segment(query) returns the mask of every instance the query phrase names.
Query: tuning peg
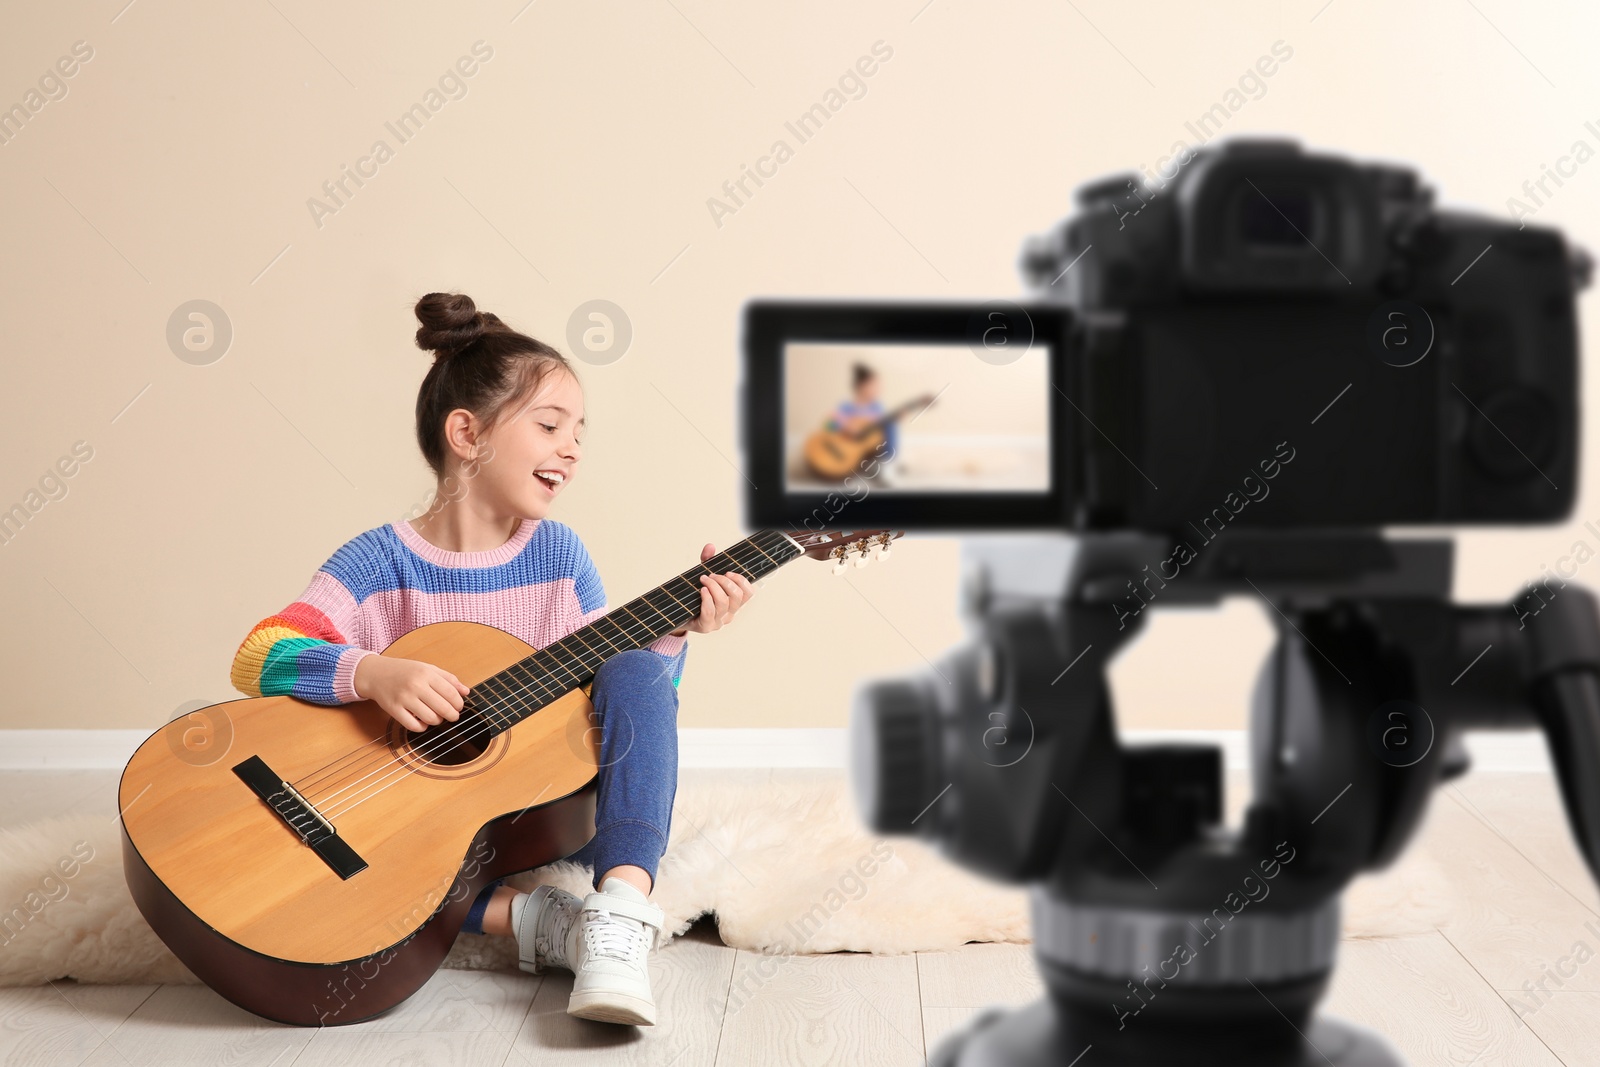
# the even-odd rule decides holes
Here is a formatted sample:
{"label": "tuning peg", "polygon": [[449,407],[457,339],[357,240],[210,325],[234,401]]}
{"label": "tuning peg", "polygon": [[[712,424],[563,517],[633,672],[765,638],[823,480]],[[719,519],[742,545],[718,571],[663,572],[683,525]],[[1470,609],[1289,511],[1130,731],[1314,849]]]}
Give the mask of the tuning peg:
{"label": "tuning peg", "polygon": [[889,548],[887,544],[880,542],[873,545],[869,552],[869,557],[875,561],[881,561],[887,558],[889,554]]}
{"label": "tuning peg", "polygon": [[858,569],[864,567],[870,562],[864,550],[857,546],[857,551],[851,558],[851,564]]}
{"label": "tuning peg", "polygon": [[848,568],[848,562],[844,555],[835,556],[835,561],[834,565],[831,569],[831,574],[836,577],[841,576],[845,573]]}

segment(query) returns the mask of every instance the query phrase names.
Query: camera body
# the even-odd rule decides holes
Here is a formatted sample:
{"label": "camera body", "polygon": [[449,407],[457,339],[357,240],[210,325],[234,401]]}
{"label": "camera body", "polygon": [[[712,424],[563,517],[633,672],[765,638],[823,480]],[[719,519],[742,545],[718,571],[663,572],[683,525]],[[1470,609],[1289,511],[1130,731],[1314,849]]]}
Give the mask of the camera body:
{"label": "camera body", "polygon": [[[1093,182],[1078,190],[1078,210],[1054,230],[1025,243],[1020,268],[1034,292],[1023,302],[749,301],[744,312],[743,444],[747,457],[747,518],[755,525],[877,525],[923,530],[1139,531],[1209,541],[1224,528],[1370,528],[1385,525],[1536,523],[1562,520],[1575,503],[1579,439],[1576,292],[1588,283],[1590,260],[1555,231],[1437,208],[1411,169],[1304,152],[1291,140],[1235,140],[1178,157],[1157,185],[1130,174]],[[970,453],[943,466],[951,477],[839,487],[793,477],[797,423],[814,417],[822,398],[817,379],[843,384],[841,366],[827,352],[848,346],[857,360],[877,361],[899,395],[936,394],[939,401],[910,430]],[[1037,482],[959,476],[960,470],[1009,472],[995,457],[995,441],[1018,442],[1037,451]]]}
{"label": "camera body", "polygon": [[[1089,1047],[1107,1064],[1396,1064],[1379,1040],[1314,1016],[1339,948],[1339,895],[1351,876],[1395,859],[1436,786],[1466,769],[1465,729],[1541,725],[1549,735],[1574,836],[1600,878],[1600,788],[1591,769],[1600,746],[1600,607],[1586,591],[1562,592],[1527,625],[1514,606],[1450,604],[1454,545],[1447,539],[1386,539],[1380,526],[1556,522],[1570,513],[1578,480],[1578,335],[1574,297],[1589,276],[1589,259],[1553,231],[1437,209],[1412,170],[1305,153],[1290,141],[1235,141],[1183,155],[1157,183],[1122,175],[1080,188],[1077,214],[1023,248],[1030,302],[750,302],[746,307],[746,523],[1007,532],[963,544],[969,639],[924,673],[862,684],[851,712],[851,775],[862,818],[876,832],[923,836],[964,868],[1031,887],[1034,954],[1051,996],[1017,1012],[984,1015],[930,1060],[941,1067],[1072,1062]],[[1279,636],[1251,698],[1251,803],[1237,829],[1222,824],[1222,755],[1216,744],[1122,745],[1106,667],[1144,624],[1146,606],[1204,606],[1239,596],[1264,599]],[[836,397],[851,367],[904,396],[935,395],[886,446],[911,469],[888,481],[865,464],[834,486],[808,450],[813,439],[846,456],[900,414],[860,386],[803,445],[795,431]]]}
{"label": "camera body", "polygon": [[1569,514],[1575,497],[1578,441],[1576,290],[1587,282],[1588,260],[1570,252],[1559,233],[1436,208],[1412,170],[1305,153],[1292,141],[1247,140],[1177,158],[1175,175],[1157,188],[1126,175],[1090,184],[1078,191],[1079,212],[1047,237],[1029,242],[1021,266],[1030,284],[1076,313],[1078,333],[1065,387],[1084,414],[1071,428],[1072,528],[1208,533],[1221,525],[1326,527],[1556,521]]}
{"label": "camera body", "polygon": [[[1437,208],[1410,169],[1302,152],[1292,141],[1238,140],[1182,155],[1152,183],[1128,174],[1080,188],[1077,213],[1023,249],[1028,302],[750,301],[744,311],[746,524],[991,532],[964,545],[969,640],[924,673],[863,684],[851,714],[851,773],[862,819],[876,832],[929,838],[953,862],[1001,881],[1030,884],[1036,960],[1051,995],[1028,1009],[984,1015],[931,1059],[942,1067],[1074,1061],[1089,1046],[1108,1064],[1396,1064],[1377,1039],[1314,1016],[1339,945],[1339,894],[1356,872],[1385,866],[1404,846],[1436,785],[1464,771],[1463,730],[1538,725],[1549,734],[1574,835],[1599,878],[1600,606],[1584,591],[1564,591],[1526,624],[1513,605],[1453,606],[1451,541],[1386,539],[1382,525],[1549,523],[1569,515],[1576,495],[1579,431],[1575,293],[1588,282],[1590,259],[1555,232]],[[1231,596],[1261,597],[1279,634],[1251,698],[1251,803],[1237,828],[1222,825],[1222,752],[1206,743],[1122,744],[1106,668],[1145,623],[1144,607],[1212,606]],[[807,451],[813,438],[844,455],[901,413],[859,386],[818,431],[812,421],[855,367],[903,396],[934,395],[885,445],[911,469],[883,479],[870,464],[832,485]]]}

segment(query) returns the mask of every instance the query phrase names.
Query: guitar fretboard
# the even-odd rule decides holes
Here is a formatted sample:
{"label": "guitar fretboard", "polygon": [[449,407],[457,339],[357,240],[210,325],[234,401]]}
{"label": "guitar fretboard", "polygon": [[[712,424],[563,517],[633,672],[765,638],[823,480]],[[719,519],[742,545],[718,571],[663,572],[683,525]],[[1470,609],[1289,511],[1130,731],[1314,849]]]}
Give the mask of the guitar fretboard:
{"label": "guitar fretboard", "polygon": [[481,714],[493,734],[509,728],[566,693],[588,682],[606,659],[621,652],[641,648],[699,616],[703,575],[734,571],[754,582],[803,554],[795,542],[781,531],[768,529],[743,540],[555,642],[548,645],[474,686],[467,703]]}

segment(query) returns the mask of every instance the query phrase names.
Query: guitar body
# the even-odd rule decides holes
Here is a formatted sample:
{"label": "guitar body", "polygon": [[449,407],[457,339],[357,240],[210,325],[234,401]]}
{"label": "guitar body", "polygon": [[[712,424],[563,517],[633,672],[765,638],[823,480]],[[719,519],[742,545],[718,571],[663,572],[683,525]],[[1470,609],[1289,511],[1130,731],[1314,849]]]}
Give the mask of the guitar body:
{"label": "guitar body", "polygon": [[[579,850],[594,834],[598,739],[586,686],[573,689],[477,748],[454,753],[449,764],[417,753],[430,733],[410,734],[370,700],[331,708],[283,696],[238,699],[194,714],[211,720],[217,752],[192,749],[182,719],[147,738],[129,762],[119,785],[125,871],[133,898],[156,933],[199,978],[233,1003],[269,1019],[300,1025],[336,1025],[368,1019],[400,1003],[429,979],[449,950],[479,889],[499,877],[537,867]],[[382,654],[426,661],[450,671],[470,687],[535,651],[509,633],[478,623],[444,622],[418,628],[396,640]],[[345,878],[234,770],[253,756],[305,794],[365,866]]]}
{"label": "guitar body", "polygon": [[806,463],[817,476],[831,481],[841,481],[859,470],[862,463],[879,448],[886,436],[882,427],[874,427],[865,431],[860,438],[843,431],[818,429],[806,441],[803,452]]}
{"label": "guitar body", "polygon": [[802,451],[804,460],[814,474],[826,480],[841,481],[860,470],[862,465],[887,439],[886,426],[896,422],[913,409],[931,406],[937,396],[925,394],[901,406],[891,413],[860,427],[853,433],[825,426],[808,436]]}

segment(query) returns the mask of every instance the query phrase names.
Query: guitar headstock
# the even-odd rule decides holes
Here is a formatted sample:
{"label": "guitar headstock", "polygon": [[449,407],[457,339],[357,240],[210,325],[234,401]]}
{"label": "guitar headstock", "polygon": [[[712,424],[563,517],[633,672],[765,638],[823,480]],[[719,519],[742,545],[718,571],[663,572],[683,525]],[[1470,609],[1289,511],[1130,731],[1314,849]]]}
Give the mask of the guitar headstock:
{"label": "guitar headstock", "polygon": [[904,534],[903,530],[874,530],[822,531],[788,531],[787,535],[797,543],[808,557],[821,560],[833,559],[834,563],[832,573],[836,576],[843,575],[849,566],[863,567],[870,561],[887,559],[890,543]]}

